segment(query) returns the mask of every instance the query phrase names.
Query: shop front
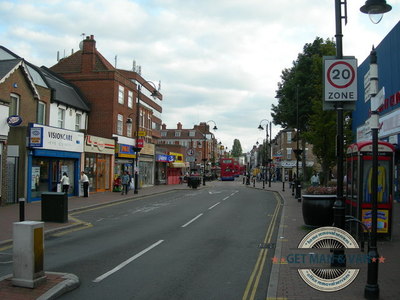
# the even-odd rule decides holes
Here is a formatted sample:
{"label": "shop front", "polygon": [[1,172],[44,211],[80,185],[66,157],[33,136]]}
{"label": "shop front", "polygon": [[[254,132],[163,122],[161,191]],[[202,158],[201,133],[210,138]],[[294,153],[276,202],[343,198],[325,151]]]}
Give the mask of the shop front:
{"label": "shop front", "polygon": [[136,155],[135,148],[131,145],[118,143],[116,146],[115,152],[114,175],[114,179],[113,177],[114,182],[118,182],[118,177],[121,177],[124,172],[127,171],[132,177],[134,173],[134,161],[136,157]]}
{"label": "shop front", "polygon": [[115,140],[89,135],[85,136],[85,144],[84,148],[85,156],[83,169],[87,175],[90,183],[89,188],[89,192],[99,192],[110,191],[112,186],[113,168],[115,149]]}
{"label": "shop front", "polygon": [[70,180],[68,195],[73,195],[77,196],[79,193],[79,176],[81,157],[83,152],[84,138],[83,133],[52,127],[36,124],[30,124],[29,131],[29,147],[27,172],[28,176],[27,185],[27,202],[40,200],[42,192],[53,192],[60,191],[60,179],[65,172]]}
{"label": "shop front", "polygon": [[150,186],[154,185],[154,181],[155,159],[155,145],[150,143],[145,143],[142,148],[140,152],[139,161],[139,187]]}
{"label": "shop front", "polygon": [[165,154],[156,154],[156,161],[155,166],[156,164],[155,171],[155,183],[156,185],[163,184],[167,184],[167,167],[169,162],[173,162],[175,158],[174,156]]}
{"label": "shop front", "polygon": [[169,152],[169,155],[174,157],[174,161],[170,162],[167,170],[168,180],[168,184],[179,184],[183,182],[183,176],[185,176],[187,170],[186,165],[186,164],[183,159],[183,154],[179,153],[171,152]]}

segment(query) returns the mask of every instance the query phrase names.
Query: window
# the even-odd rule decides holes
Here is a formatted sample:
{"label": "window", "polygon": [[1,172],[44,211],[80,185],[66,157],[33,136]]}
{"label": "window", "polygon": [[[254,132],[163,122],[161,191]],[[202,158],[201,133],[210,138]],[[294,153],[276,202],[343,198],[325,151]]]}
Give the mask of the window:
{"label": "window", "polygon": [[290,143],[292,142],[292,132],[287,132],[286,136],[287,134],[287,142]]}
{"label": "window", "polygon": [[128,137],[132,137],[132,123],[127,123],[127,135]]}
{"label": "window", "polygon": [[129,108],[133,108],[133,93],[132,91],[128,91],[128,106]]}
{"label": "window", "polygon": [[162,137],[166,137],[167,136],[167,132],[166,131],[162,131],[161,134]]}
{"label": "window", "polygon": [[194,137],[195,135],[195,131],[190,131],[189,134],[190,137]]}
{"label": "window", "polygon": [[15,94],[11,94],[10,96],[10,100],[9,115],[18,115],[19,113],[19,96]]}
{"label": "window", "polygon": [[118,103],[123,104],[124,104],[124,87],[120,85],[119,87],[118,98]]}
{"label": "window", "polygon": [[287,151],[287,158],[288,160],[292,159],[292,148],[288,148],[286,149]]}
{"label": "window", "polygon": [[79,131],[81,129],[81,125],[82,115],[80,114],[76,114],[75,123],[75,131]]}
{"label": "window", "polygon": [[175,131],[175,137],[180,137],[181,136],[181,132],[179,131]]}
{"label": "window", "polygon": [[123,133],[123,116],[119,114],[118,113],[117,120],[117,133],[118,135],[122,135]]}
{"label": "window", "polygon": [[43,125],[45,124],[46,110],[46,103],[39,101],[38,100],[37,114],[37,118],[36,122]]}
{"label": "window", "polygon": [[58,108],[58,127],[61,128],[65,128],[65,109],[61,108]]}

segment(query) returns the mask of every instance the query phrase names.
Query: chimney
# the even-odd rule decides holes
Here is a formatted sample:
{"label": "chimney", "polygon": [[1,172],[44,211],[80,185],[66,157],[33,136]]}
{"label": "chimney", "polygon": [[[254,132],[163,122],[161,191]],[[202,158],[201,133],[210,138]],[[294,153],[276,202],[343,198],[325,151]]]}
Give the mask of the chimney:
{"label": "chimney", "polygon": [[93,71],[95,63],[96,42],[93,35],[90,35],[90,38],[88,35],[86,38],[83,42],[82,53],[82,63],[81,67],[83,73],[89,73]]}
{"label": "chimney", "polygon": [[162,130],[166,130],[166,124],[162,124]]}
{"label": "chimney", "polygon": [[177,124],[177,128],[178,130],[182,130],[182,124],[180,122]]}

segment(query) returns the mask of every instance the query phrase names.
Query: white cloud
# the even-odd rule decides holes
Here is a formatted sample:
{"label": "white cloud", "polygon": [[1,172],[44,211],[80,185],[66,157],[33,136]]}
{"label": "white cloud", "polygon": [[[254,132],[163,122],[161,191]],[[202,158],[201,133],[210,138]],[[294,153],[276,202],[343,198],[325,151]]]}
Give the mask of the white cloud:
{"label": "white cloud", "polygon": [[[3,0],[0,4],[0,38],[3,45],[34,64],[50,66],[56,63],[56,52],[60,51],[61,56],[70,54],[73,49],[77,49],[83,33],[87,35],[95,35],[98,50],[113,64],[117,54],[119,68],[132,69],[133,60],[141,66],[144,77],[155,82],[162,80],[163,108],[163,121],[170,127],[175,127],[179,121],[187,128],[201,121],[215,120],[219,129],[215,135],[231,148],[235,137],[241,141],[243,149],[249,150],[256,141],[265,135],[256,129],[262,119],[270,119],[271,104],[276,102],[275,93],[283,68],[290,68],[305,44],[313,41],[315,37],[334,38],[335,31],[334,0],[313,1],[301,0],[201,0],[74,0],[70,1],[52,0]],[[367,57],[373,44],[377,45],[398,21],[400,0],[389,0],[394,9],[377,25],[371,24],[367,16],[360,13],[359,8],[364,1],[348,1],[348,25],[343,27],[344,55],[356,55],[360,63]],[[273,134],[280,129],[273,127]]]}

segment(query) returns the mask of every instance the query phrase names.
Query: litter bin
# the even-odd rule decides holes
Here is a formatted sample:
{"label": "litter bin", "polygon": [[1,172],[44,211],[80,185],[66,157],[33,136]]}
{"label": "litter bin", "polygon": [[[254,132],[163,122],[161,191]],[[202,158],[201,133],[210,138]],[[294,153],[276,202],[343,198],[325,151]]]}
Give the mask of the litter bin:
{"label": "litter bin", "polygon": [[64,223],[68,222],[68,198],[67,194],[59,192],[44,192],[41,196],[42,201],[41,202],[41,207],[42,221],[55,222]]}
{"label": "litter bin", "polygon": [[201,182],[201,178],[198,176],[190,176],[188,180],[188,186],[194,188],[192,189],[196,189],[199,186]]}

